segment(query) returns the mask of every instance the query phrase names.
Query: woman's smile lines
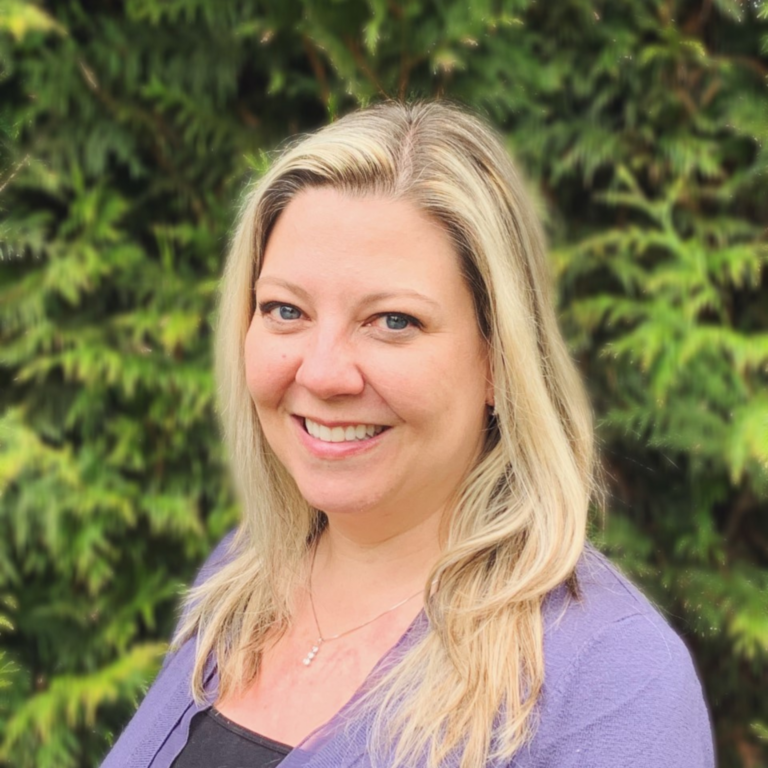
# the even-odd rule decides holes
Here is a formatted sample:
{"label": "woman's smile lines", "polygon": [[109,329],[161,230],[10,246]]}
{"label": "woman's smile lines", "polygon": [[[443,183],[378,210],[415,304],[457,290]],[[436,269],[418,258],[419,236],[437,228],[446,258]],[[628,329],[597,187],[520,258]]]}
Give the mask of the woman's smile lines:
{"label": "woman's smile lines", "polygon": [[313,437],[324,442],[331,442],[360,441],[369,439],[383,431],[387,427],[378,425],[366,424],[361,424],[330,427],[316,422],[306,417],[303,420],[306,431]]}

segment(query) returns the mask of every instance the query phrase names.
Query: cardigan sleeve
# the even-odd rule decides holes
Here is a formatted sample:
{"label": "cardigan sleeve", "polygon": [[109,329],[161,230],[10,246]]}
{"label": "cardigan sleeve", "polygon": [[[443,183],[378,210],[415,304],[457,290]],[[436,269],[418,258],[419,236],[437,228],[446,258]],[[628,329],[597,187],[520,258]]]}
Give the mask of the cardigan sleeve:
{"label": "cardigan sleeve", "polygon": [[709,717],[698,678],[688,650],[682,641],[659,616],[639,613],[621,619],[601,628],[577,654],[573,664],[551,691],[545,690],[550,728],[546,727],[531,764],[543,768],[714,768],[712,735]]}

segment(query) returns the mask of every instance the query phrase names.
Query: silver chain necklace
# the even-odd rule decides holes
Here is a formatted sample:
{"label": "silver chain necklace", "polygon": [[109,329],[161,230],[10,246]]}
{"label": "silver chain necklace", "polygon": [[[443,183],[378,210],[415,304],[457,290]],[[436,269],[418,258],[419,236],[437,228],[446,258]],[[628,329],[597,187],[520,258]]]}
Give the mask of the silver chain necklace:
{"label": "silver chain necklace", "polygon": [[302,661],[306,668],[310,666],[318,653],[322,644],[339,639],[363,628],[373,623],[387,614],[395,610],[414,598],[418,595],[423,593],[423,588],[409,596],[367,621],[359,625],[338,634],[328,637],[324,637],[320,628],[314,603],[312,591],[312,577],[317,549],[315,548],[310,569],[309,584],[309,598],[318,638]]}

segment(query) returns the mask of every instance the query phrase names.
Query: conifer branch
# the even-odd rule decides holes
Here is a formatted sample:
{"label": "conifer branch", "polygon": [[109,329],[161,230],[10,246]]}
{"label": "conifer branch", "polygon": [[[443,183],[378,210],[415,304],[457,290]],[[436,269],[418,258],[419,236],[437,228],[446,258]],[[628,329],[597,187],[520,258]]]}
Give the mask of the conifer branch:
{"label": "conifer branch", "polygon": [[2,193],[8,186],[28,162],[30,158],[30,154],[26,154],[16,165],[11,171],[8,177],[0,185],[0,193]]}
{"label": "conifer branch", "polygon": [[327,111],[331,94],[325,69],[312,41],[307,34],[302,34],[302,42],[308,59],[320,89],[320,98]]}

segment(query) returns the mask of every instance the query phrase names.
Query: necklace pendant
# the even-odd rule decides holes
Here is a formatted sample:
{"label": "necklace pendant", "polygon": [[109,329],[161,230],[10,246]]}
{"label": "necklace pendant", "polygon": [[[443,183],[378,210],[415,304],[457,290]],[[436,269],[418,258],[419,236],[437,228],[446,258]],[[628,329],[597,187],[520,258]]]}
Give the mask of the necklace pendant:
{"label": "necklace pendant", "polygon": [[319,651],[320,646],[324,640],[322,638],[318,638],[318,639],[311,649],[302,661],[303,664],[307,667],[309,667]]}

